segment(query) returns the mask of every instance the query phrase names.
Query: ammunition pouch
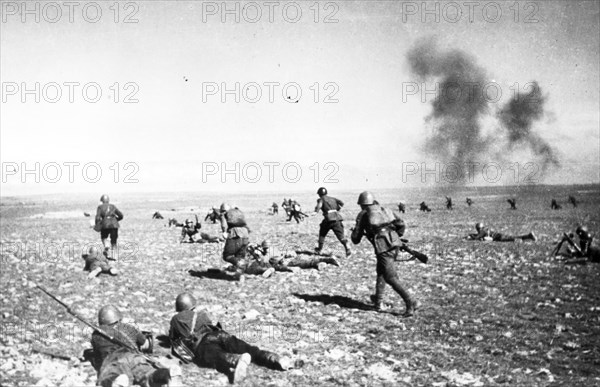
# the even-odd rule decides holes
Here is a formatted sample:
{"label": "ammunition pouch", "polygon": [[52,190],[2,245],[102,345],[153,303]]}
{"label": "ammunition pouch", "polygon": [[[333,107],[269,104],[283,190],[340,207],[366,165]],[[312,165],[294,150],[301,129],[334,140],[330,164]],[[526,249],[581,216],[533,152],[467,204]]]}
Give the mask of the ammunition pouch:
{"label": "ammunition pouch", "polygon": [[381,228],[376,232],[373,238],[373,243],[375,250],[376,254],[384,253],[400,246],[401,244],[400,238],[395,230],[388,226]]}

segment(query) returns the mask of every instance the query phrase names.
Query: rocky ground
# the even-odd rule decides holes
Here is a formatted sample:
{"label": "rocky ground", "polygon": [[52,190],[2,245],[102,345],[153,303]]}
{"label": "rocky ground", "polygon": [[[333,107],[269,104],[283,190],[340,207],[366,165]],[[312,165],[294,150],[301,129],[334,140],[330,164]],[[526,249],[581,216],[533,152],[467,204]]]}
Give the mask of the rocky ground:
{"label": "rocky ground", "polygon": [[[563,203],[564,210],[549,211],[549,197],[567,197],[567,190],[519,192],[519,211],[510,211],[504,197],[471,194],[476,204],[470,208],[456,198],[454,212],[443,209],[443,200],[430,195],[431,213],[416,212],[417,198],[409,203],[407,235],[415,248],[430,255],[428,266],[415,261],[396,263],[402,282],[425,305],[413,319],[399,317],[405,308],[400,298],[388,287],[385,300],[390,308],[379,313],[371,309],[369,301],[375,282],[375,258],[366,240],[338,267],[273,274],[270,278],[248,277],[244,282],[228,281],[208,269],[222,267],[219,244],[178,244],[180,229],[166,227],[168,217],[188,218],[218,202],[208,204],[199,210],[192,197],[171,203],[120,200],[117,204],[126,215],[121,232],[122,250],[115,265],[122,271],[118,277],[102,276],[88,281],[80,254],[86,246],[98,242],[98,234],[92,230],[82,211],[95,212],[93,200],[74,204],[66,200],[3,199],[1,210],[2,271],[0,275],[1,285],[0,385],[5,386],[94,386],[97,375],[89,363],[81,360],[83,350],[89,347],[90,330],[37,289],[27,286],[28,281],[37,282],[71,305],[78,314],[95,322],[97,310],[104,304],[115,303],[124,313],[126,320],[158,336],[166,334],[177,294],[185,290],[194,294],[201,304],[228,331],[263,348],[293,357],[298,367],[285,373],[252,366],[245,386],[334,385],[445,386],[600,385],[600,264],[566,265],[550,254],[563,231],[573,231],[578,222],[585,222],[596,236],[600,233],[599,190],[596,186],[578,194],[584,202],[577,210]],[[314,248],[320,216],[311,217],[299,225],[286,222],[283,215],[269,216],[265,210],[276,197],[237,198],[244,204],[253,242],[268,238],[282,248]],[[473,222],[481,220],[500,232],[523,234],[535,229],[538,242],[494,243],[462,241],[461,237],[473,231]],[[183,379],[187,386],[226,386],[228,377],[213,370],[184,365]],[[354,193],[348,194],[345,215],[348,230],[357,212]],[[42,216],[52,211],[78,213],[80,208],[82,216]],[[341,255],[342,250],[330,235],[328,249]],[[202,230],[217,235],[218,226],[205,223]],[[157,356],[166,356],[170,352],[156,341]],[[155,210],[163,212],[164,220],[149,219]],[[306,197],[305,212],[316,198]],[[393,203],[391,192],[382,202]]]}

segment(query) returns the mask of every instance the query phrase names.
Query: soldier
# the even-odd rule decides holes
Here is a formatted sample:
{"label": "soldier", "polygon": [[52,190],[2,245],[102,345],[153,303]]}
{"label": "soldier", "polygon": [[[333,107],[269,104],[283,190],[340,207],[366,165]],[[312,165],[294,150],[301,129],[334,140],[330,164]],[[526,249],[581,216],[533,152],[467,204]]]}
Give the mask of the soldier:
{"label": "soldier", "polygon": [[[109,204],[109,195],[103,194],[99,200],[103,203],[98,206],[95,219],[95,230],[100,232],[101,236],[101,240],[106,252],[107,253],[110,248],[112,250],[110,259],[114,259],[113,255],[117,249],[117,244],[119,223],[123,218],[123,214],[113,204]],[[108,245],[108,238],[110,235],[110,245]]]}
{"label": "soldier", "polygon": [[576,207],[578,206],[578,202],[576,198],[575,197],[570,195],[569,198],[569,202],[574,206],[572,207]]}
{"label": "soldier", "polygon": [[352,243],[359,244],[364,234],[374,247],[377,260],[377,276],[375,294],[370,297],[376,309],[381,309],[381,304],[386,282],[404,299],[406,310],[403,316],[408,317],[413,316],[416,309],[420,308],[420,302],[412,300],[411,296],[400,284],[394,265],[401,243],[400,238],[404,233],[405,225],[398,213],[382,207],[376,202],[372,193],[365,191],[359,195],[358,203],[362,208],[356,219],[356,224],[351,236]]}
{"label": "soldier", "polygon": [[88,254],[83,254],[82,257],[85,261],[84,271],[90,271],[87,278],[90,279],[94,278],[101,273],[105,273],[114,276],[118,275],[118,270],[110,266],[110,265],[105,255],[101,254],[98,248],[92,246],[88,251]]}
{"label": "soldier", "polygon": [[[571,264],[575,263],[600,262],[600,248],[596,246],[592,246],[593,237],[586,226],[578,226],[576,233],[579,239],[579,248],[574,250],[568,250],[567,256],[575,258],[566,261],[565,263]],[[564,237],[556,248],[556,252],[558,253],[562,245],[565,241],[567,237]],[[570,234],[571,238],[574,234]]]}
{"label": "soldier", "polygon": [[159,213],[161,212],[157,211],[153,214],[152,219],[164,219],[164,217]]}
{"label": "soldier", "polygon": [[516,204],[516,199],[514,198],[509,198],[511,199],[507,199],[507,201],[511,206],[510,210],[515,210],[517,209]]}
{"label": "soldier", "polygon": [[181,223],[180,223],[174,218],[170,218],[168,223],[169,227],[173,226],[178,227],[182,227],[185,225]]}
{"label": "soldier", "polygon": [[555,210],[559,210],[563,208],[562,207],[560,204],[559,205],[555,199],[552,199],[551,204],[551,209]]}
{"label": "soldier", "polygon": [[[169,368],[157,368],[151,364],[147,358],[141,354],[116,343],[110,340],[97,332],[93,332],[91,342],[95,356],[93,363],[98,372],[98,377],[96,385],[106,387],[115,387],[120,386],[127,387],[134,384],[146,387],[156,387],[168,385],[171,379],[171,374]],[[98,321],[101,331],[143,352],[151,352],[151,341],[133,326],[121,322],[122,316],[119,310],[110,304],[101,308],[98,314]]]}
{"label": "soldier", "polygon": [[181,238],[180,243],[182,243],[187,239],[185,238],[189,238],[188,242],[190,243],[194,243],[195,242],[194,235],[198,234],[200,229],[201,229],[201,223],[199,222],[193,223],[195,222],[190,219],[186,219],[185,223],[182,228]]}
{"label": "soldier", "polygon": [[211,319],[206,312],[196,308],[196,300],[190,293],[182,293],[177,296],[175,304],[177,314],[171,319],[169,334],[173,353],[188,361],[192,360],[200,366],[215,368],[217,371],[227,374],[231,383],[237,383],[244,379],[250,362],[273,369],[283,371],[292,368],[291,358],[280,356],[272,352],[262,350],[243,341],[221,329],[220,323],[213,325]]}
{"label": "soldier", "polygon": [[485,241],[508,242],[512,242],[518,239],[524,240],[531,240],[536,242],[537,238],[533,232],[525,235],[519,236],[504,235],[484,227],[483,223],[477,222],[475,226],[477,233],[473,234],[469,234],[465,239]]}
{"label": "soldier", "polygon": [[425,212],[431,212],[431,210],[424,201],[420,203],[420,211]]}
{"label": "soldier", "polygon": [[246,224],[243,212],[237,208],[232,208],[228,203],[222,203],[220,207],[220,219],[223,236],[225,243],[222,258],[233,265],[237,276],[241,281],[243,272],[244,272],[248,263],[246,259],[247,248],[249,241],[249,230]]}
{"label": "soldier", "polygon": [[268,240],[264,240],[260,245],[252,243],[248,245],[248,253],[252,259],[245,272],[246,274],[261,275],[266,278],[276,271],[289,272],[293,271],[290,267],[297,267],[301,269],[314,269],[321,270],[327,263],[336,266],[340,266],[338,260],[333,256],[323,256],[315,257],[300,255],[293,251],[282,252],[275,246],[272,247]]}
{"label": "soldier", "polygon": [[405,213],[406,209],[405,205],[401,200],[398,204],[398,211],[402,213]]}
{"label": "soldier", "polygon": [[452,200],[451,197],[446,196],[446,206],[448,210],[452,210],[453,208]]}
{"label": "soldier", "polygon": [[324,243],[325,238],[330,230],[333,230],[334,234],[344,247],[347,258],[351,255],[351,251],[344,233],[343,218],[339,212],[344,204],[341,200],[327,195],[329,194],[325,187],[320,187],[317,192],[319,197],[315,209],[315,213],[322,211],[324,218],[320,225],[318,245],[315,251],[318,255],[321,253]]}
{"label": "soldier", "polygon": [[296,221],[298,223],[304,219],[304,217],[307,217],[308,215],[303,213],[300,205],[297,201],[293,200],[290,199],[289,208],[289,218],[286,220],[290,222],[293,217]]}
{"label": "soldier", "polygon": [[278,214],[278,209],[279,207],[277,203],[275,202],[273,202],[272,205],[272,213],[273,215]]}
{"label": "soldier", "polygon": [[216,208],[212,207],[211,211],[208,212],[204,220],[207,221],[207,220],[211,220],[214,225],[220,217],[220,213],[218,212]]}
{"label": "soldier", "polygon": [[467,197],[466,200],[467,205],[470,207],[473,203],[472,199]]}

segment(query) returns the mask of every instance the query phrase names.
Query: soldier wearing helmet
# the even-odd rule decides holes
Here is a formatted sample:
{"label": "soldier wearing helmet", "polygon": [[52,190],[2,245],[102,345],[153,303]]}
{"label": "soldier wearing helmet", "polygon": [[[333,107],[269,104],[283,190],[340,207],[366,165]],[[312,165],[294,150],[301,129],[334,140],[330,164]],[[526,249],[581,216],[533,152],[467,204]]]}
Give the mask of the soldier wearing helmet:
{"label": "soldier wearing helmet", "polygon": [[311,256],[304,254],[299,254],[293,250],[282,251],[276,246],[272,246],[269,240],[264,240],[260,245],[253,243],[249,244],[248,249],[248,254],[251,260],[245,272],[246,274],[261,275],[266,278],[273,274],[275,271],[288,272],[293,272],[292,268],[295,267],[302,269],[314,269],[321,270],[328,264],[336,266],[340,266],[338,260],[333,256]]}
{"label": "soldier wearing helmet", "polygon": [[377,260],[377,276],[375,294],[370,297],[376,309],[380,309],[386,282],[402,297],[406,306],[405,317],[410,317],[420,305],[417,301],[413,301],[410,295],[401,285],[394,265],[401,243],[400,238],[404,233],[405,225],[397,211],[390,210],[379,205],[370,191],[364,191],[359,196],[358,200],[361,210],[356,219],[356,224],[351,236],[352,243],[359,244],[364,234],[374,247]]}
{"label": "soldier wearing helmet", "polygon": [[[558,244],[555,249],[555,255],[563,255],[571,259],[564,262],[570,264],[578,263],[583,264],[590,262],[600,262],[600,248],[592,244],[593,242],[593,237],[586,226],[580,225],[577,228],[575,233],[579,239],[579,246],[576,245],[573,240],[574,235],[572,233],[568,235],[565,232],[563,239]],[[574,249],[569,249],[565,252],[561,252],[561,248],[564,242],[568,241]]]}
{"label": "soldier wearing helmet", "polygon": [[[109,339],[95,331],[92,335],[91,342],[94,353],[93,364],[98,373],[97,385],[106,386],[129,386],[133,384],[144,386],[158,386],[167,385],[172,377],[169,368],[156,368],[143,356],[138,352],[127,348]],[[151,341],[133,326],[122,322],[122,316],[120,311],[112,305],[108,305],[101,308],[98,313],[98,320],[99,328],[106,334],[143,352],[151,352]]]}
{"label": "soldier wearing helmet", "polygon": [[[103,194],[100,199],[101,203],[97,208],[95,220],[95,225],[94,229],[100,233],[102,243],[108,256],[108,249],[112,250],[112,252],[109,259],[114,259],[113,257],[117,249],[117,244],[119,223],[123,218],[122,212],[114,205],[109,203],[109,195]],[[110,245],[107,243],[110,235]]]}
{"label": "soldier wearing helmet", "polygon": [[182,228],[181,237],[180,243],[183,243],[187,238],[190,244],[195,242],[194,236],[199,233],[199,231],[202,227],[199,221],[195,222],[190,219],[186,219],[186,220]]}
{"label": "soldier wearing helmet", "polygon": [[101,273],[109,274],[114,276],[118,274],[118,269],[111,267],[105,255],[101,253],[97,247],[91,246],[87,254],[83,254],[82,257],[84,259],[85,263],[84,271],[89,271],[88,280],[97,276]]}
{"label": "soldier wearing helmet", "polygon": [[351,255],[351,251],[344,233],[343,218],[339,212],[344,204],[342,201],[334,197],[328,196],[328,192],[325,187],[321,187],[317,190],[317,194],[319,197],[315,209],[315,213],[322,211],[324,218],[320,225],[318,243],[318,245],[315,251],[318,255],[322,250],[325,239],[331,229],[344,247],[345,251],[347,257]]}
{"label": "soldier wearing helmet", "polygon": [[519,236],[506,235],[501,233],[496,232],[484,226],[484,223],[479,222],[474,225],[478,233],[470,234],[464,238],[467,239],[484,241],[507,242],[512,242],[518,239],[525,241],[525,240],[529,240],[536,241],[537,239],[536,235],[532,231],[528,234]]}
{"label": "soldier wearing helmet", "polygon": [[292,368],[292,361],[287,357],[281,357],[275,353],[263,350],[235,337],[222,329],[220,323],[213,325],[210,316],[204,311],[197,309],[195,297],[188,293],[181,293],[176,300],[176,314],[171,318],[169,334],[173,353],[186,361],[193,361],[200,366],[215,368],[218,371],[228,375],[232,384],[245,379],[248,365],[252,362],[256,364],[277,370],[286,370]]}
{"label": "soldier wearing helmet", "polygon": [[225,239],[225,243],[222,256],[225,261],[232,264],[237,278],[241,281],[243,279],[242,275],[244,272],[248,263],[246,259],[246,253],[249,240],[249,230],[247,226],[243,212],[237,207],[232,208],[228,203],[222,203],[220,207],[220,220],[222,232]]}

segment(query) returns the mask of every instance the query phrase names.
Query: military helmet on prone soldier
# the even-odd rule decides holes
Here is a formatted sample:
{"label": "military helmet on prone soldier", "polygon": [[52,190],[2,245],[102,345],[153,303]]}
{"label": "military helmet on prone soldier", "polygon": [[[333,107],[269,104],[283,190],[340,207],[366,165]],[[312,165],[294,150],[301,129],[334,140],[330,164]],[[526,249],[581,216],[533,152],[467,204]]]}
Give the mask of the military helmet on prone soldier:
{"label": "military helmet on prone soldier", "polygon": [[482,229],[484,227],[483,223],[479,222],[477,223],[476,223],[475,227],[478,231]]}
{"label": "military helmet on prone soldier", "polygon": [[374,204],[375,201],[374,196],[371,192],[367,191],[363,191],[359,196],[358,199],[357,204],[362,205],[370,205]]}
{"label": "military helmet on prone soldier", "polygon": [[231,206],[229,204],[224,202],[220,206],[220,212],[228,212],[226,211],[230,210]]}
{"label": "military helmet on prone soldier", "polygon": [[115,306],[111,305],[108,305],[101,308],[98,313],[98,321],[99,325],[110,325],[115,323],[121,320],[122,316],[119,310]]}
{"label": "military helmet on prone soldier", "polygon": [[191,294],[187,293],[182,293],[177,296],[175,305],[176,307],[176,311],[179,312],[191,309],[196,305],[196,301],[195,299]]}
{"label": "military helmet on prone soldier", "polygon": [[317,191],[317,195],[322,196],[327,195],[328,193],[327,189],[324,187],[320,187]]}

